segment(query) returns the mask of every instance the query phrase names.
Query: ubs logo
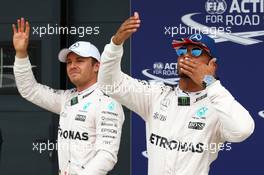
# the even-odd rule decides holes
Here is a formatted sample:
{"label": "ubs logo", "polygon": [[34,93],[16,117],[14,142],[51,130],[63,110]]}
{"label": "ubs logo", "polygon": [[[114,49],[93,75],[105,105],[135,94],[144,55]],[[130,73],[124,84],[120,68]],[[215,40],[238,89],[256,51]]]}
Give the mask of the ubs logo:
{"label": "ubs logo", "polygon": [[188,127],[190,129],[199,130],[203,130],[205,126],[205,123],[199,122],[189,122]]}

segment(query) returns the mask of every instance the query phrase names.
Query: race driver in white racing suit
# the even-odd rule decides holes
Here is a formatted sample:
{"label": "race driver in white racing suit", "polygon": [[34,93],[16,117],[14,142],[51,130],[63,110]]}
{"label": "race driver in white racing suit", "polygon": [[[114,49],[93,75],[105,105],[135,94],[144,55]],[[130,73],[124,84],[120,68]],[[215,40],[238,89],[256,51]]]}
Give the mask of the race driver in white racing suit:
{"label": "race driver in white racing suit", "polygon": [[[209,171],[210,165],[217,157],[218,152],[224,145],[224,141],[233,142],[241,142],[251,135],[254,129],[254,122],[247,110],[242,107],[226,89],[221,85],[220,81],[215,78],[216,65],[213,53],[210,47],[214,42],[210,37],[198,34],[196,34],[189,38],[180,39],[173,42],[173,46],[178,54],[178,73],[180,78],[178,87],[172,87],[161,84],[151,84],[147,82],[134,79],[121,71],[120,63],[123,52],[123,48],[122,44],[140,27],[140,21],[138,13],[136,13],[124,22],[112,38],[110,44],[106,44],[102,57],[98,82],[105,92],[122,104],[141,116],[146,123],[147,137],[148,167],[148,175],[208,175]],[[217,145],[216,150],[211,150],[211,145]]]}
{"label": "race driver in white racing suit", "polygon": [[114,100],[103,93],[98,87],[97,82],[97,78],[100,62],[100,55],[98,49],[90,43],[81,41],[74,44],[69,48],[63,49],[59,54],[59,61],[67,63],[67,73],[71,81],[77,88],[66,90],[55,90],[36,82],[31,67],[27,52],[29,37],[30,25],[22,18],[17,21],[17,26],[13,24],[13,43],[16,50],[16,54],[14,66],[14,73],[18,89],[21,95],[29,101],[45,109],[60,115],[58,134],[58,152],[60,175],[105,175],[113,168],[117,161],[117,157],[120,141],[122,125],[124,120],[124,116],[122,106]]}

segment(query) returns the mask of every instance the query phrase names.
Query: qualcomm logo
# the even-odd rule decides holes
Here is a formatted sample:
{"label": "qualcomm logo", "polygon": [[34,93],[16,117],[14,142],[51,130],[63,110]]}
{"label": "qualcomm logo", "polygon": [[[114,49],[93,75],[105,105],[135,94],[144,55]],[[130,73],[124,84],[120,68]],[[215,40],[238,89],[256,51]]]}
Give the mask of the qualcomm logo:
{"label": "qualcomm logo", "polygon": [[264,117],[264,110],[263,110],[258,113],[263,119]]}
{"label": "qualcomm logo", "polygon": [[225,1],[226,0],[207,0],[206,5],[205,3],[205,8],[208,13],[211,14],[222,14],[226,11],[227,7],[227,5]]}
{"label": "qualcomm logo", "polygon": [[146,76],[152,80],[149,81],[156,82],[160,82],[172,85],[177,85],[179,80],[177,70],[177,63],[169,63],[155,62],[153,65],[153,69],[146,69],[142,70],[142,74]]}

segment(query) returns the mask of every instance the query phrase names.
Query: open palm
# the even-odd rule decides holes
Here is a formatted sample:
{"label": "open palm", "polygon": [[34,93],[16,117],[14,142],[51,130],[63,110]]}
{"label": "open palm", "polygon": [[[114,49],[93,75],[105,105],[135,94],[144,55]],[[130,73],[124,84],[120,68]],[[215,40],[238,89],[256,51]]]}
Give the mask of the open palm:
{"label": "open palm", "polygon": [[17,27],[14,23],[13,26],[13,44],[16,51],[18,53],[26,54],[27,52],[28,45],[29,41],[29,37],[30,27],[28,22],[25,22],[24,18],[22,18],[17,20]]}
{"label": "open palm", "polygon": [[132,16],[129,18],[124,22],[122,24],[118,30],[117,31],[112,40],[115,43],[113,44],[119,45],[127,40],[131,35],[137,31],[140,26],[140,20],[138,12],[134,12],[134,16]]}

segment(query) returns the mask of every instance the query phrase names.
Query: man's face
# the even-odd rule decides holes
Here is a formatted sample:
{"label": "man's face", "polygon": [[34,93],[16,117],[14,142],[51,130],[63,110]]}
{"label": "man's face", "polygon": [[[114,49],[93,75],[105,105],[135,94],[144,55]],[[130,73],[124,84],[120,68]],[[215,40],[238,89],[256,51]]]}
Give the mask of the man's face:
{"label": "man's face", "polygon": [[66,63],[67,67],[67,74],[70,80],[76,87],[81,86],[83,86],[94,80],[97,80],[97,75],[99,68],[99,62],[93,64],[93,58],[89,57],[86,58],[82,57],[81,57],[73,52],[72,52],[67,55]]}
{"label": "man's face", "polygon": [[[184,47],[182,48],[187,48],[187,53],[183,55],[179,56],[178,55],[177,62],[179,63],[181,59],[187,59],[196,60],[196,61],[201,63],[208,64],[211,58],[207,53],[206,51],[202,50],[202,54],[200,56],[196,56],[198,57],[192,55],[192,49],[202,49],[202,48],[196,45],[192,44],[188,44],[188,45],[181,46],[181,47],[177,48],[178,49],[182,47]],[[185,74],[181,72],[180,68],[181,68],[179,64],[177,64],[177,68],[178,74],[180,78],[187,78],[189,77]]]}

